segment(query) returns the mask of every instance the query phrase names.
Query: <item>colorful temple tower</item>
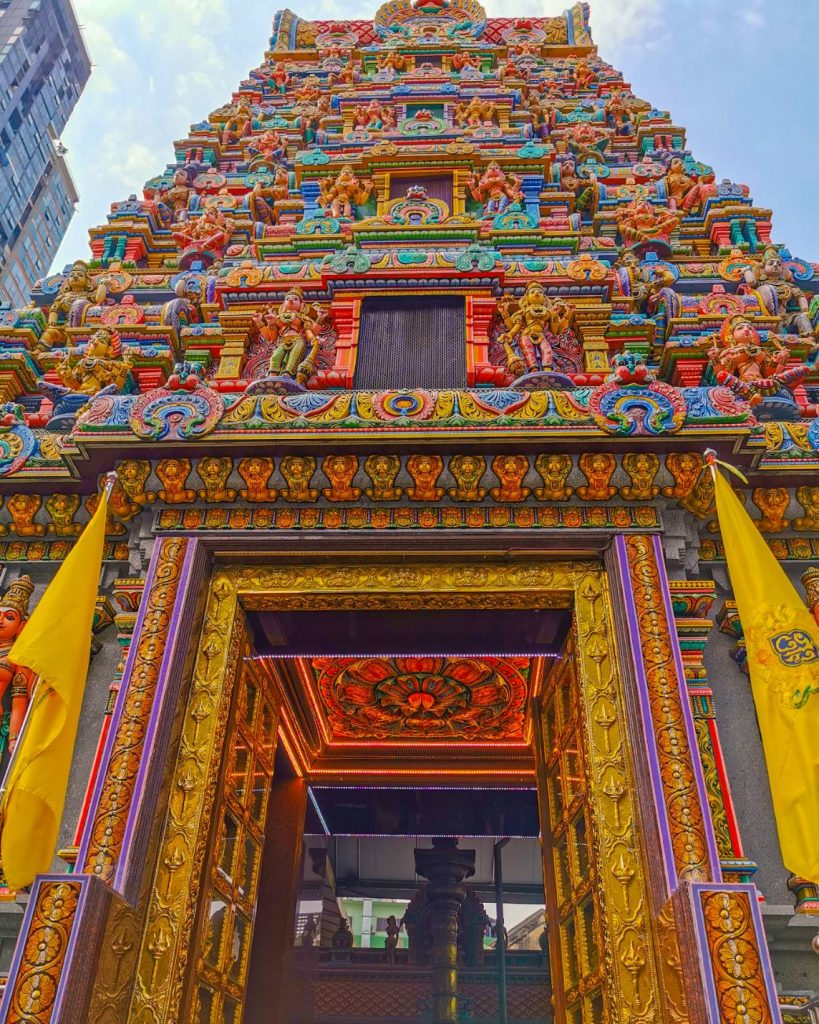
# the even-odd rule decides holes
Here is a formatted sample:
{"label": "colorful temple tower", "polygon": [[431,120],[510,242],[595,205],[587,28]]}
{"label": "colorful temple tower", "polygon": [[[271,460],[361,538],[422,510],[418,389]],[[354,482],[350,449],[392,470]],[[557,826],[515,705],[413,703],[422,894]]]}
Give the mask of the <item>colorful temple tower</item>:
{"label": "colorful temple tower", "polygon": [[[91,256],[40,282],[27,309],[0,309],[0,558],[6,566],[1,687],[13,737],[28,697],[6,654],[20,623],[95,507],[101,474],[117,469],[87,695],[64,826],[63,866],[2,906],[3,935],[18,933],[1,1014],[5,1022],[170,1024],[534,1020],[573,1024],[764,1024],[807,1019],[816,984],[817,887],[783,869],[711,484],[701,457],[709,445],[748,476],[742,494],[769,544],[819,615],[819,420],[819,268],[772,241],[770,213],[687,151],[684,129],[639,97],[596,52],[584,3],[555,18],[488,18],[477,0],[389,0],[371,21],[305,22],[288,10],[276,15],[268,53],[226,104],[176,142],[174,162],[91,231]],[[394,801],[377,813],[387,832],[413,835],[398,810],[444,790],[488,820],[483,833],[461,826],[460,811],[430,834],[508,836],[518,806],[534,807],[533,837],[541,833],[547,969],[533,980],[541,1009],[469,1011],[456,947],[476,858],[443,837],[415,853],[434,927],[428,971],[412,990],[394,942],[386,963],[359,972],[344,924],[327,943],[310,918],[301,945],[331,950],[332,999],[290,1006],[297,896],[310,814],[332,832],[338,792],[359,788]],[[311,851],[317,893],[333,889],[322,847]]]}

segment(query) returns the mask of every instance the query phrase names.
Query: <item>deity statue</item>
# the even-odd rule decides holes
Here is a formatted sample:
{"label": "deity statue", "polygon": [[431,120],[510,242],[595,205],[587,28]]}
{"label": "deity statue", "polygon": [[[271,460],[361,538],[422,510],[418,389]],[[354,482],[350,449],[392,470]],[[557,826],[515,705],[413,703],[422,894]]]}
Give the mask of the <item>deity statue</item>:
{"label": "deity statue", "polygon": [[382,54],[377,57],[377,63],[378,71],[384,71],[389,69],[395,72],[403,72],[407,67],[407,58],[402,54],[395,50],[389,50],[386,54]]}
{"label": "deity statue", "polygon": [[230,145],[238,142],[241,138],[250,135],[251,131],[253,115],[249,102],[246,97],[242,97],[236,105],[231,108],[231,115],[224,124],[220,137],[221,145]]}
{"label": "deity statue", "polygon": [[573,193],[575,197],[575,208],[579,211],[587,211],[593,209],[596,204],[597,194],[596,178],[593,174],[586,178],[578,177],[575,159],[566,159],[560,165],[560,185],[561,191]]}
{"label": "deity statue", "polygon": [[453,70],[460,72],[467,68],[471,68],[476,70],[480,70],[480,59],[478,55],[464,51],[454,53],[451,59],[451,66]]}
{"label": "deity statue", "polygon": [[661,263],[652,266],[642,265],[636,253],[629,249],[623,249],[614,265],[619,277],[624,293],[633,297],[635,309],[650,316],[655,314],[662,301],[666,302],[672,316],[677,314],[674,310],[678,309],[679,298],[672,288],[676,282],[674,274],[667,266]]}
{"label": "deity statue", "polygon": [[180,249],[190,248],[209,253],[214,257],[221,256],[229,242],[234,228],[234,220],[225,216],[215,205],[204,209],[201,215],[178,223],[174,225],[173,237]]}
{"label": "deity statue", "polygon": [[357,105],[354,110],[354,117],[357,127],[366,129],[377,130],[395,128],[395,115],[391,109],[382,105],[375,97],[367,105],[361,104]]}
{"label": "deity statue", "polygon": [[819,353],[819,345],[814,346],[808,363],[786,370],[790,354],[787,349],[771,331],[768,336],[769,348],[764,346],[757,331],[751,322],[740,314],[726,318],[708,353],[718,381],[749,400],[751,405],[758,405],[764,397],[774,395],[783,388],[792,388],[811,372],[812,364]]}
{"label": "deity statue", "polygon": [[293,123],[295,127],[301,130],[305,142],[309,144],[317,140],[322,119],[329,113],[329,100],[326,96],[322,96],[315,102],[302,104],[297,108],[298,114]]}
{"label": "deity statue", "polygon": [[576,62],[574,66],[570,71],[577,89],[585,89],[593,87],[597,83],[598,77],[597,72],[593,70],[585,59],[581,59]]}
{"label": "deity statue", "polygon": [[332,939],[332,946],[334,950],[348,957],[354,943],[354,938],[349,927],[349,923],[346,918],[341,917],[338,927]]}
{"label": "deity statue", "polygon": [[544,100],[535,90],[531,90],[527,99],[527,107],[531,115],[534,134],[542,139],[548,136],[556,121],[557,109],[553,102],[548,99]]}
{"label": "deity statue", "polygon": [[260,155],[266,163],[272,163],[280,160],[286,155],[286,141],[276,129],[269,129],[258,136],[254,136],[246,142],[248,153],[255,157]]}
{"label": "deity statue", "polygon": [[677,157],[671,159],[668,173],[665,177],[666,192],[671,209],[681,209],[688,213],[698,212],[704,204],[706,199],[717,194],[717,186],[713,183],[705,183],[686,174],[684,168],[684,164],[681,158]]}
{"label": "deity statue", "polygon": [[455,110],[455,120],[459,126],[476,128],[497,125],[497,116],[495,106],[488,100],[474,95],[468,103],[458,104]]}
{"label": "deity statue", "polygon": [[34,673],[9,661],[8,655],[10,650],[25,624],[29,603],[34,585],[29,575],[24,575],[9,585],[4,596],[0,600],[0,702],[2,706],[2,723],[0,727],[0,754],[11,754],[15,748],[31,697],[35,678]]}
{"label": "deity statue", "polygon": [[313,915],[309,914],[304,924],[301,939],[301,948],[311,950],[315,944],[317,932],[317,924]]}
{"label": "deity statue", "polygon": [[794,328],[801,337],[808,337],[814,335],[814,329],[810,319],[808,298],[799,286],[794,283],[793,275],[774,246],[769,246],[764,251],[761,261],[755,261],[744,273],[745,283],[757,292],[762,306],[771,315],[783,316],[783,325],[786,329]]}
{"label": "deity statue", "polygon": [[163,226],[167,226],[175,220],[181,219],[184,212],[188,210],[190,198],[197,193],[188,185],[188,174],[184,169],[180,168],[173,173],[173,185],[159,194],[157,200],[160,205],[160,216]]}
{"label": "deity statue", "polygon": [[574,310],[564,302],[548,298],[540,282],[533,281],[528,284],[524,294],[519,300],[506,296],[498,304],[498,309],[503,319],[506,329],[499,339],[507,355],[507,364],[510,372],[517,376],[527,373],[552,370],[553,351],[550,339],[572,327]]}
{"label": "deity statue", "polygon": [[386,929],[385,952],[387,964],[395,964],[395,952],[398,945],[400,932],[403,925],[403,921],[397,922],[395,915],[391,915],[387,918]]}
{"label": "deity statue", "polygon": [[296,287],[289,291],[278,307],[270,307],[261,313],[255,320],[261,337],[273,345],[269,366],[270,375],[290,377],[303,384],[313,374],[320,345],[320,336],[328,327],[327,312],[318,305],[305,303],[302,290]]}
{"label": "deity statue", "polygon": [[90,304],[104,302],[108,291],[103,284],[96,286],[92,283],[87,264],[81,260],[76,260],[49,309],[48,326],[40,339],[40,344],[48,349],[55,345],[67,343],[68,337],[62,325],[75,327],[81,325],[85,310]]}
{"label": "deity statue", "polygon": [[661,242],[669,245],[670,233],[678,227],[681,215],[668,209],[655,207],[651,202],[645,199],[635,199],[624,208],[619,209],[616,214],[618,227],[625,243],[632,245]]}
{"label": "deity statue", "polygon": [[634,133],[635,112],[639,109],[648,109],[648,104],[629,95],[620,89],[613,92],[606,102],[604,111],[607,123],[613,126],[617,135],[628,135]]}
{"label": "deity statue", "polygon": [[354,220],[354,206],[367,203],[375,184],[369,179],[360,179],[355,175],[351,165],[344,165],[334,181],[328,178],[324,179],[320,182],[321,193],[318,199],[318,205],[330,210],[332,217],[343,217]]}
{"label": "deity statue", "polygon": [[475,175],[470,175],[465,181],[473,199],[484,204],[484,215],[492,215],[502,213],[512,203],[522,203],[524,198],[521,188],[521,179],[513,174],[507,175],[496,161],[489,163],[483,175],[476,182]]}
{"label": "deity statue", "polygon": [[283,62],[278,61],[273,68],[271,74],[271,79],[277,91],[282,94],[286,93],[289,75]]}
{"label": "deity statue", "polygon": [[352,86],[358,83],[361,79],[361,62],[349,59],[338,76],[338,81],[346,86]]}
{"label": "deity statue", "polygon": [[276,168],[272,183],[266,184],[259,180],[255,182],[252,190],[248,197],[248,206],[254,221],[270,225],[274,224],[277,219],[277,213],[276,204],[287,199],[289,192],[289,173],[284,166],[280,165]]}
{"label": "deity statue", "polygon": [[83,350],[71,349],[65,350],[55,369],[58,377],[63,385],[78,393],[91,396],[112,385],[121,390],[127,381],[132,362],[132,352],[128,349],[123,351],[118,334],[110,328],[102,327],[92,335]]}

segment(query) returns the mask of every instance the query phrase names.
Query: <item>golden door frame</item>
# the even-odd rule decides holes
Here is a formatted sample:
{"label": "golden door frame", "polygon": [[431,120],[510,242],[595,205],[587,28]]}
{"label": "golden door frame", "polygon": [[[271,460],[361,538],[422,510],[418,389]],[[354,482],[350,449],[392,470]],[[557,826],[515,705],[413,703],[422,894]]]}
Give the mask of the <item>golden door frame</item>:
{"label": "golden door frame", "polygon": [[[648,880],[637,815],[635,775],[629,754],[625,715],[606,574],[599,562],[512,564],[461,563],[324,565],[221,566],[211,576],[200,634],[199,650],[186,700],[175,761],[167,787],[168,797],[139,937],[128,1020],[162,1022],[190,1019],[190,980],[195,949],[191,929],[197,919],[204,860],[213,830],[211,820],[232,695],[247,648],[243,612],[279,608],[330,608],[390,604],[409,608],[423,606],[491,607],[509,598],[522,607],[561,606],[573,608],[579,655],[578,664],[593,835],[599,861],[620,866],[618,872],[600,872],[596,896],[605,953],[604,996],[611,1020],[656,1021],[666,1019],[659,967],[659,945],[651,919]],[[121,976],[122,943],[106,945],[97,979]],[[552,963],[563,962],[559,938],[552,934]],[[97,989],[95,1004],[101,1010],[113,993]],[[558,1020],[564,999],[557,985]]]}

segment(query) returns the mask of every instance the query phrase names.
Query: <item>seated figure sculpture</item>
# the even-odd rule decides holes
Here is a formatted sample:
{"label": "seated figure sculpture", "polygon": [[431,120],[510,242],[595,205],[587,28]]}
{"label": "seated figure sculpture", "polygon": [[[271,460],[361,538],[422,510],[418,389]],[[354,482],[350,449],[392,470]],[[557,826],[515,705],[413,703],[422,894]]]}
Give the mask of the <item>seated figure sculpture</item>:
{"label": "seated figure sculpture", "polygon": [[301,289],[293,288],[287,294],[278,307],[270,307],[262,312],[255,320],[261,338],[273,345],[269,365],[269,373],[274,376],[287,376],[303,385],[314,372],[320,345],[320,336],[328,328],[327,313],[321,306],[305,302]]}
{"label": "seated figure sculpture", "polygon": [[771,315],[783,316],[783,326],[787,329],[795,329],[802,338],[814,335],[814,329],[809,316],[809,303],[804,291],[795,284],[792,272],[784,263],[777,249],[771,245],[764,250],[762,261],[756,260],[744,273],[745,284],[757,292],[762,306]]}
{"label": "seated figure sculpture", "polygon": [[241,138],[250,135],[253,116],[251,108],[247,99],[243,97],[232,109],[232,113],[223,126],[220,138],[222,145],[230,145],[238,142]]}
{"label": "seated figure sculpture", "polygon": [[487,167],[480,179],[476,180],[474,175],[470,175],[465,181],[472,196],[476,201],[484,204],[484,215],[489,216],[504,212],[511,203],[523,203],[523,196],[520,178],[513,174],[506,175],[498,163],[493,161]]}
{"label": "seated figure sculpture", "polygon": [[173,238],[182,250],[193,249],[207,253],[214,257],[221,256],[230,239],[234,225],[233,219],[227,218],[216,206],[206,207],[201,216],[178,222],[173,226]]}
{"label": "seated figure sculpture", "polygon": [[269,225],[275,224],[277,217],[276,204],[287,199],[289,190],[289,173],[286,168],[280,165],[276,169],[272,182],[265,183],[260,180],[256,181],[251,192],[248,197],[248,207],[254,221]]}
{"label": "seated figure sculpture", "polygon": [[194,189],[188,185],[188,174],[184,169],[180,168],[174,172],[172,186],[161,192],[157,197],[159,214],[164,227],[176,220],[180,219],[184,212],[188,210],[191,196],[196,194]]}
{"label": "seated figure sculpture", "polygon": [[56,367],[56,373],[63,385],[73,391],[85,395],[91,396],[112,385],[121,390],[125,384],[132,364],[132,356],[130,350],[123,351],[118,334],[106,326],[95,332],[82,350],[70,349],[65,351]]}
{"label": "seated figure sculpture", "polygon": [[455,111],[455,120],[460,126],[474,128],[497,125],[497,117],[495,107],[490,101],[474,95],[468,103],[459,104]]}
{"label": "seated figure sculpture", "polygon": [[39,342],[42,347],[50,348],[67,342],[68,337],[64,327],[69,326],[75,327],[81,325],[85,310],[90,304],[105,302],[107,291],[104,284],[94,285],[91,279],[88,266],[83,260],[76,260],[51,304],[48,316],[48,325]]}
{"label": "seated figure sculpture", "polygon": [[338,218],[355,219],[354,206],[366,203],[370,196],[375,185],[370,179],[359,179],[355,174],[351,165],[344,165],[335,180],[327,178],[322,180],[320,184],[321,192],[318,199],[318,205],[329,210],[332,216]]}
{"label": "seated figure sculpture", "polygon": [[658,208],[646,199],[635,199],[624,208],[617,211],[616,216],[618,227],[625,243],[632,245],[659,242],[669,245],[670,233],[678,227],[680,219],[679,214],[666,208]]}
{"label": "seated figure sculpture", "polygon": [[811,372],[819,351],[819,346],[814,346],[806,362],[786,370],[791,354],[775,334],[769,333],[767,346],[763,343],[757,330],[749,320],[741,315],[733,315],[726,318],[708,353],[717,381],[747,399],[752,406],[758,405],[766,397],[775,395],[784,388],[793,388]]}
{"label": "seated figure sculpture", "polygon": [[286,155],[286,142],[277,130],[269,129],[258,136],[254,136],[247,140],[247,153],[254,158],[260,158],[269,163],[277,162]]}
{"label": "seated figure sculpture", "polygon": [[717,186],[713,183],[705,183],[689,175],[685,171],[682,159],[675,156],[670,162],[668,174],[665,176],[666,192],[671,209],[683,210],[687,213],[694,213],[699,211],[704,204],[706,199],[717,194]]}

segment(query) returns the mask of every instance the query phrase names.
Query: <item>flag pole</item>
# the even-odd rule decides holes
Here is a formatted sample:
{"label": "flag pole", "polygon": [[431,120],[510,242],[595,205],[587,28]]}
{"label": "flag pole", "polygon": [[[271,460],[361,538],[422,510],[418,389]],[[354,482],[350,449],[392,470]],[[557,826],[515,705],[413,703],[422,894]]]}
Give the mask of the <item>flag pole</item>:
{"label": "flag pole", "polygon": [[[23,722],[15,742],[15,746],[11,754],[0,785],[0,823],[2,823],[5,807],[4,807],[7,785],[7,781],[11,776],[11,772],[16,762],[19,752],[22,748],[25,735],[31,720],[34,707],[38,700],[42,699],[43,689],[40,685],[40,677],[38,676],[35,681],[30,700],[26,709]],[[116,471],[111,471],[106,476],[106,481],[102,496],[107,503],[118,478]]]}

